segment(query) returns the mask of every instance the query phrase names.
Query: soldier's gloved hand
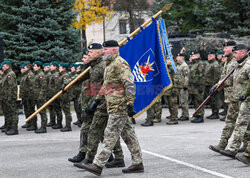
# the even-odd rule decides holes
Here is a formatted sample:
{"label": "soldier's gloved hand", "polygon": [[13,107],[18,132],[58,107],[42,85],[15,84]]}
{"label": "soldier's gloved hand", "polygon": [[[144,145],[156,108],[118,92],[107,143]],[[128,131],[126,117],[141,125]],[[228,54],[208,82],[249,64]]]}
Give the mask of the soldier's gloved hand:
{"label": "soldier's gloved hand", "polygon": [[134,111],[134,109],[133,105],[129,104],[128,106],[127,104],[127,112],[129,117],[131,117],[137,113]]}
{"label": "soldier's gloved hand", "polygon": [[244,94],[240,96],[240,101],[244,101],[246,98],[246,94],[245,96]]}
{"label": "soldier's gloved hand", "polygon": [[215,85],[212,87],[211,88],[209,92],[209,94],[211,97],[214,96],[217,92],[218,91],[215,92],[216,87],[217,89],[217,85]]}
{"label": "soldier's gloved hand", "polygon": [[186,87],[182,88],[185,90],[188,90],[188,88]]}
{"label": "soldier's gloved hand", "polygon": [[61,89],[63,94],[64,92],[65,94],[65,90],[64,90],[66,86],[65,84],[62,84]]}
{"label": "soldier's gloved hand", "polygon": [[96,110],[97,107],[100,102],[101,101],[96,99],[93,101],[92,102],[89,107],[85,108],[85,112],[89,115],[93,115]]}

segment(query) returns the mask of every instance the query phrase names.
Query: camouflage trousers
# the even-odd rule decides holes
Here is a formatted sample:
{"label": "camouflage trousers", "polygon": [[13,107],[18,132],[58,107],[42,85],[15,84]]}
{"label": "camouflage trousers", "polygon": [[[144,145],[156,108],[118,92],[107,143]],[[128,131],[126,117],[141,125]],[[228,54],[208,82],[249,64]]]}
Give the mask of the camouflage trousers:
{"label": "camouflage trousers", "polygon": [[[22,99],[24,111],[25,117],[26,119],[35,112],[35,101],[31,99]],[[30,121],[26,124],[29,126],[32,121]],[[37,115],[36,117],[35,115],[33,119],[37,119]]]}
{"label": "camouflage trousers", "polygon": [[164,100],[167,101],[170,114],[170,120],[178,120],[178,99],[176,94],[171,94],[173,95],[164,95]]}
{"label": "camouflage trousers", "polygon": [[[97,109],[94,115],[91,125],[89,129],[87,143],[87,153],[85,158],[90,161],[93,161],[96,154],[97,153],[98,145],[101,140],[101,142],[103,141],[104,131],[106,127],[108,119],[108,114],[106,110]],[[121,145],[120,144],[120,140],[119,138],[113,150],[114,156],[115,154],[115,159],[124,159],[124,157]]]}
{"label": "camouflage trousers", "polygon": [[81,121],[81,115],[82,111],[80,101],[79,103],[80,98],[80,94],[77,94],[73,99],[75,112],[76,112],[78,122],[79,121]]}
{"label": "camouflage trousers", "polygon": [[124,141],[126,144],[131,154],[132,158],[132,163],[133,165],[142,163],[142,155],[140,146],[133,127],[131,122],[126,112],[122,113],[114,113],[116,114],[110,113],[109,115],[108,122],[106,128],[104,132],[104,139],[102,145],[102,149],[100,153],[95,159],[93,163],[103,168],[105,164],[108,160],[111,154],[113,149],[119,138],[121,136]]}
{"label": "camouflage trousers", "polygon": [[5,118],[5,122],[7,130],[13,129],[16,130],[18,129],[18,119],[17,108],[16,101],[15,99],[13,100],[2,101],[4,102],[2,106],[3,106],[3,113]]}
{"label": "camouflage trousers", "polygon": [[[238,150],[240,146],[243,141],[244,137],[246,138],[248,137],[249,139],[249,135],[246,135],[249,133],[249,129],[250,115],[250,98],[246,98],[248,99],[240,103],[239,112],[236,122],[234,132],[234,136],[232,142],[231,142],[229,150],[234,152],[238,152]],[[247,130],[248,128],[248,132]]]}
{"label": "camouflage trousers", "polygon": [[248,141],[247,147],[244,153],[242,154],[250,158],[250,141]]}
{"label": "camouflage trousers", "polygon": [[60,103],[60,99],[55,99],[51,104],[55,111],[56,117],[56,123],[58,124],[62,124],[62,119],[63,115],[62,117],[62,111]]}
{"label": "camouflage trousers", "polygon": [[[39,113],[41,117],[41,126],[42,128],[46,128],[47,122],[47,118],[46,109],[44,109]],[[35,100],[35,104],[37,107],[37,109],[41,107],[42,107],[45,102],[45,100]],[[31,120],[31,124],[35,126],[37,126],[37,118],[35,118]]]}
{"label": "camouflage trousers", "polygon": [[189,117],[189,112],[188,108],[189,110],[188,101],[188,94],[189,96],[188,91],[189,90],[179,89],[179,104],[182,110],[182,112],[181,116],[185,117]]}
{"label": "camouflage trousers", "polygon": [[155,102],[147,111],[147,120],[152,121],[155,119],[160,120],[161,120],[162,112],[162,106],[161,101],[162,99],[161,98]]}
{"label": "camouflage trousers", "polygon": [[[208,102],[209,106],[210,105],[212,112],[212,114],[218,114],[219,112],[219,97],[217,92],[217,96],[215,96],[211,97],[209,101]],[[206,86],[205,89],[205,99],[209,94],[209,92],[212,86]]]}
{"label": "camouflage trousers", "polygon": [[71,127],[72,118],[70,108],[70,101],[68,100],[61,100],[61,106],[63,113],[64,111],[66,125],[67,127]]}
{"label": "camouflage trousers", "polygon": [[[55,123],[56,115],[55,109],[53,103],[52,101],[52,103],[48,105],[49,114],[50,122]],[[53,97],[49,97],[47,100],[47,101],[51,98]]]}
{"label": "camouflage trousers", "polygon": [[[195,109],[197,109],[203,101],[203,93],[199,93],[193,94],[195,93],[191,94],[189,92],[189,97],[192,101]],[[204,117],[204,107],[202,107],[199,112],[197,112],[196,116]]]}

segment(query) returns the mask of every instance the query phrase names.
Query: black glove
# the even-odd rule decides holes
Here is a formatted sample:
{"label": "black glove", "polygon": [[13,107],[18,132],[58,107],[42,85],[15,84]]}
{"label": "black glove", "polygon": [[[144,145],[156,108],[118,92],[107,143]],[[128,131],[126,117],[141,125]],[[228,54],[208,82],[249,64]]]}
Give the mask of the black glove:
{"label": "black glove", "polygon": [[85,112],[89,115],[93,115],[96,110],[97,107],[100,102],[100,100],[96,100],[92,101],[92,102],[89,107],[85,108]]}
{"label": "black glove", "polygon": [[65,90],[64,90],[66,86],[65,84],[62,84],[61,89],[63,94],[64,92],[65,94]]}
{"label": "black glove", "polygon": [[209,95],[212,97],[213,96],[217,93],[217,92],[218,91],[214,92],[217,87],[215,84],[213,87],[212,86],[209,92]]}
{"label": "black glove", "polygon": [[182,88],[185,90],[188,90],[188,88],[186,87]]}
{"label": "black glove", "polygon": [[134,108],[131,104],[127,106],[127,110],[128,114],[129,117],[133,117],[134,114],[135,116],[136,112],[135,113]]}
{"label": "black glove", "polygon": [[245,96],[244,94],[240,96],[240,101],[244,101],[246,98],[246,94]]}

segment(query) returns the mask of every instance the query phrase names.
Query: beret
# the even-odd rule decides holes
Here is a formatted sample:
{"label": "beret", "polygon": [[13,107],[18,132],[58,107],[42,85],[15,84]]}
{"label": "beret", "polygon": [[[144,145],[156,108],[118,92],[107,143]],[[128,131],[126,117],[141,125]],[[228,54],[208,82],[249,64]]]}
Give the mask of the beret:
{"label": "beret", "polygon": [[92,43],[92,44],[88,46],[89,51],[90,50],[95,49],[102,49],[103,48],[101,44],[97,43]]}
{"label": "beret", "polygon": [[53,61],[49,64],[51,65],[58,66],[59,64],[57,62]]}
{"label": "beret", "polygon": [[44,63],[43,66],[50,66],[50,63]]}
{"label": "beret", "polygon": [[211,51],[207,54],[209,55],[210,54],[214,54],[215,56],[215,52],[213,51]]}
{"label": "beret", "polygon": [[181,53],[180,53],[176,55],[179,56],[185,57],[185,54]]}
{"label": "beret", "polygon": [[226,46],[235,46],[236,44],[236,42],[234,41],[227,41],[229,42],[225,42],[223,46],[225,47]]}
{"label": "beret", "polygon": [[88,55],[89,51],[88,50],[84,50],[83,53],[83,55]]}
{"label": "beret", "polygon": [[2,67],[4,64],[11,64],[13,62],[11,61],[3,61],[2,63]]}
{"label": "beret", "polygon": [[224,52],[225,51],[217,51],[216,54],[218,55],[222,54],[223,56]]}
{"label": "beret", "polygon": [[44,64],[40,61],[36,61],[32,63],[34,64],[32,65],[36,65],[41,66]]}
{"label": "beret", "polygon": [[239,44],[235,46],[234,46],[232,50],[232,51],[243,50],[247,50],[247,46],[243,44]]}
{"label": "beret", "polygon": [[119,45],[117,41],[113,40],[109,40],[104,42],[103,43],[103,47],[119,47]]}
{"label": "beret", "polygon": [[0,63],[0,70],[2,70],[2,65]]}
{"label": "beret", "polygon": [[60,63],[59,66],[67,68],[69,67],[69,64],[67,63]]}
{"label": "beret", "polygon": [[193,51],[191,54],[191,55],[200,54],[199,51]]}
{"label": "beret", "polygon": [[31,64],[29,61],[27,62],[25,62],[20,65],[20,69],[26,66]]}

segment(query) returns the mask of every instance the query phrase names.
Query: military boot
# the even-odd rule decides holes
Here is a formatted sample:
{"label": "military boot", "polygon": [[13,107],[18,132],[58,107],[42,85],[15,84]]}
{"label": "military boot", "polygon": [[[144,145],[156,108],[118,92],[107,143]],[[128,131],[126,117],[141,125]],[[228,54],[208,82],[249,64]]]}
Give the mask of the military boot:
{"label": "military boot", "polygon": [[182,117],[178,118],[179,121],[188,121],[189,119],[189,117],[184,116],[180,116]]}
{"label": "military boot", "polygon": [[190,121],[193,123],[203,123],[204,121],[203,117],[199,116],[197,116],[192,120]]}
{"label": "military boot", "polygon": [[153,119],[153,123],[160,123],[161,121],[162,120],[158,118],[154,118],[156,119]]}
{"label": "military boot", "polygon": [[50,127],[51,127],[55,125],[55,122],[50,122],[45,126]]}
{"label": "military boot", "polygon": [[84,168],[83,164],[92,164],[92,161],[85,159],[81,162],[72,164],[76,167],[81,169],[85,169]]}
{"label": "military boot", "polygon": [[218,114],[224,116],[226,115],[226,111],[225,110],[221,112]]}
{"label": "military boot", "polygon": [[72,123],[75,125],[77,125],[81,124],[81,121],[77,120],[78,121]]}
{"label": "military boot", "polygon": [[112,168],[121,167],[125,167],[125,164],[123,159],[114,159],[113,161],[109,162],[108,161],[105,165],[106,168]]}
{"label": "military boot", "polygon": [[27,124],[25,124],[20,127],[25,128],[31,127],[30,126],[30,125],[26,123]]}
{"label": "military boot", "polygon": [[219,114],[217,113],[213,113],[213,114],[207,117],[207,119],[219,119]]}
{"label": "military boot", "polygon": [[176,120],[171,120],[166,123],[168,125],[174,125],[178,124],[178,121]]}
{"label": "military boot", "polygon": [[171,117],[170,116],[166,116],[166,119],[170,119]]}
{"label": "military boot", "polygon": [[42,133],[46,133],[47,132],[46,128],[41,127],[40,129],[35,130],[35,133],[39,134]]}
{"label": "military boot", "polygon": [[141,126],[145,126],[145,127],[149,126],[153,126],[154,124],[152,121],[148,120],[146,120],[146,122],[142,124],[141,125]]}
{"label": "military boot", "polygon": [[0,130],[3,132],[7,132],[9,130],[6,128]]}
{"label": "military boot", "polygon": [[6,128],[6,125],[5,124],[1,126],[0,129],[1,130]]}
{"label": "military boot", "polygon": [[7,135],[18,135],[18,130],[12,129],[9,130],[4,133]]}
{"label": "military boot", "polygon": [[65,127],[60,129],[61,132],[65,132],[72,131],[72,130],[71,126],[65,126]]}
{"label": "military boot", "polygon": [[51,127],[54,129],[61,129],[62,128],[62,124],[55,124],[55,125]]}
{"label": "military boot", "polygon": [[231,158],[235,159],[235,155],[236,157],[237,152],[233,152],[229,150],[220,150],[220,153],[225,156],[231,157]]}
{"label": "military boot", "polygon": [[218,145],[210,145],[209,148],[210,149],[216,152],[220,153],[220,150],[224,150],[226,148],[221,147]]}
{"label": "military boot", "polygon": [[144,172],[144,167],[142,163],[136,165],[132,165],[127,168],[122,170],[123,173],[139,173]]}
{"label": "military boot", "polygon": [[68,158],[68,161],[75,163],[78,163],[84,160],[86,154],[84,153],[86,152],[79,152],[77,155],[71,158]]}
{"label": "military boot", "polygon": [[250,166],[250,157],[248,157],[242,154],[238,153],[235,157],[236,159],[245,164],[249,166]]}
{"label": "military boot", "polygon": [[132,124],[136,124],[136,122],[134,118],[131,118],[131,120]]}
{"label": "military boot", "polygon": [[222,117],[221,119],[220,117],[220,121],[225,121],[226,119],[226,117]]}
{"label": "military boot", "polygon": [[102,171],[103,168],[98,166],[95,164],[82,164],[84,169],[87,171],[96,175],[99,176],[101,175]]}
{"label": "military boot", "polygon": [[240,147],[238,151],[239,152],[244,152],[246,150],[247,146],[247,144],[242,144],[244,145]]}
{"label": "military boot", "polygon": [[35,131],[37,128],[37,126],[33,125],[30,126],[25,129],[28,131]]}

